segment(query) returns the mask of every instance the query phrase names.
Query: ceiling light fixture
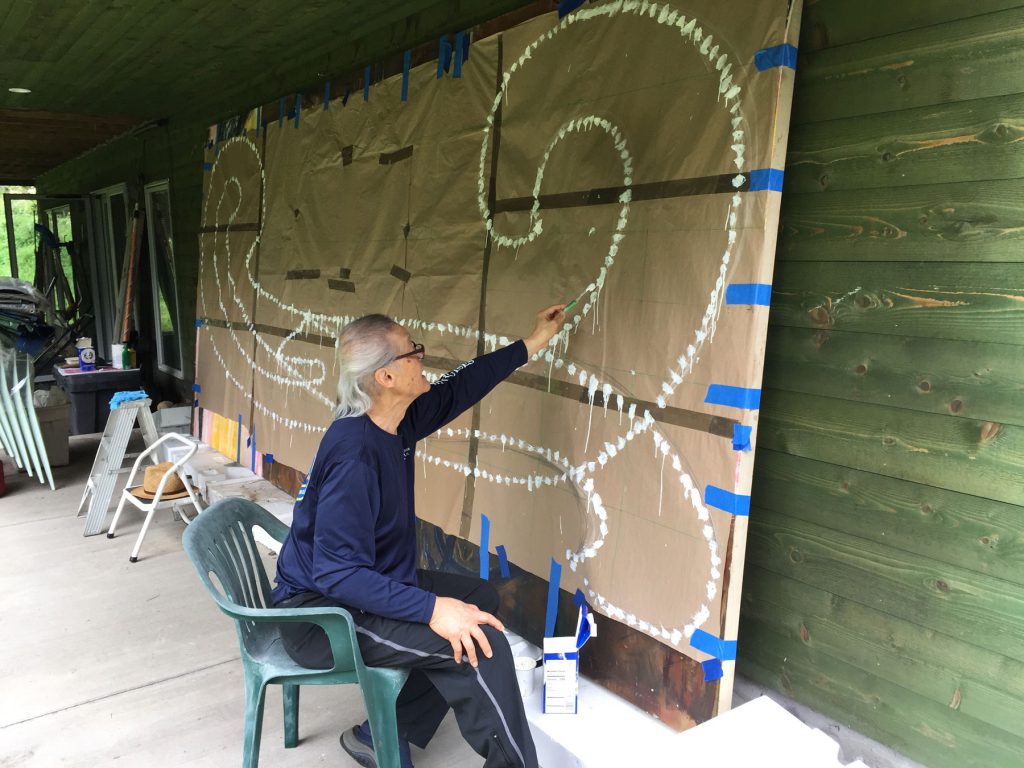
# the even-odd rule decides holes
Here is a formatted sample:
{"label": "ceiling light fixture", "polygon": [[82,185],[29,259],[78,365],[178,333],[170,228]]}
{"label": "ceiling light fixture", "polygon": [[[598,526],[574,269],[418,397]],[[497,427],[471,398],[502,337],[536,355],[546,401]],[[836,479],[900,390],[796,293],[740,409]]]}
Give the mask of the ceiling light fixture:
{"label": "ceiling light fixture", "polygon": [[11,87],[7,89],[10,93],[21,94],[25,94],[32,93],[30,89],[18,87]]}

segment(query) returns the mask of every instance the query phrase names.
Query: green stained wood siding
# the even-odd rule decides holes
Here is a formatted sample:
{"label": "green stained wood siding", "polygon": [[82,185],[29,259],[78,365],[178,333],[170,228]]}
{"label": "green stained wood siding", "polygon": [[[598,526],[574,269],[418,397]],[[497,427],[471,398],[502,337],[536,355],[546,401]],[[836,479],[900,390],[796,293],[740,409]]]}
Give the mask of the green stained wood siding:
{"label": "green stained wood siding", "polygon": [[738,670],[931,767],[1024,765],[1024,592],[1024,23],[1024,2],[903,2],[820,0],[805,6],[774,281],[740,628]]}

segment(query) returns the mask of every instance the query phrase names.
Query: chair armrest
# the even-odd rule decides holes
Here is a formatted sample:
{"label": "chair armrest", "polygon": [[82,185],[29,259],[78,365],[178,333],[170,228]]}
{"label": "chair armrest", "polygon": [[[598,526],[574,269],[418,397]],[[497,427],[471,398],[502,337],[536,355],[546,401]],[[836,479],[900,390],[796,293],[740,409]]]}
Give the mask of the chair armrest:
{"label": "chair armrest", "polygon": [[[266,623],[309,623],[319,625],[327,635],[335,662],[334,667],[327,671],[348,671],[354,669],[361,675],[364,665],[362,661],[355,630],[355,625],[350,614],[346,609],[339,607],[295,608],[270,608],[254,609],[221,602],[220,607],[223,612],[233,618],[248,621]],[[355,658],[355,665],[337,663],[339,658],[346,662],[349,658]]]}

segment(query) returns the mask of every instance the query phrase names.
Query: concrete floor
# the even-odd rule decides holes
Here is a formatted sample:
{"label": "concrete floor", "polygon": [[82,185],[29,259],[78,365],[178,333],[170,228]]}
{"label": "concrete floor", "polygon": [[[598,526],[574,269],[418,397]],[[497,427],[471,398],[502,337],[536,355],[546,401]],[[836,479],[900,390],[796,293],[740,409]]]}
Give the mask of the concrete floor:
{"label": "concrete floor", "polygon": [[[168,512],[157,512],[136,564],[127,561],[143,517],[129,508],[124,514],[117,538],[83,537],[84,519],[74,516],[98,445],[98,436],[71,437],[71,465],[55,469],[56,492],[21,473],[3,453],[8,490],[0,500],[0,530],[4,536],[0,565],[0,632],[4,645],[0,672],[0,766],[26,768],[129,766],[187,766],[218,768],[240,764],[243,715],[241,667],[234,625],[215,608],[179,544],[184,525]],[[302,689],[299,747],[284,750],[280,688],[271,685],[265,710],[261,762],[265,766],[356,765],[338,746],[340,731],[364,718],[363,705],[356,686],[307,686]],[[467,768],[484,762],[464,742],[450,715],[427,751],[413,750],[417,768]]]}

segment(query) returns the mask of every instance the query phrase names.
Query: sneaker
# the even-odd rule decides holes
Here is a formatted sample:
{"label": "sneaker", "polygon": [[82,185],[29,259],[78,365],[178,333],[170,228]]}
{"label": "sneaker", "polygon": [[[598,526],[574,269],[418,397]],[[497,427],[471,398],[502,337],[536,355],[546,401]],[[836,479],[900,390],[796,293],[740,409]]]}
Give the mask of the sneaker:
{"label": "sneaker", "polygon": [[[377,764],[372,737],[368,721],[342,733],[340,741],[342,747],[362,768],[377,768]],[[413,768],[409,743],[401,738],[399,742],[401,768]]]}

